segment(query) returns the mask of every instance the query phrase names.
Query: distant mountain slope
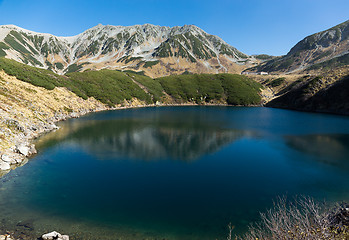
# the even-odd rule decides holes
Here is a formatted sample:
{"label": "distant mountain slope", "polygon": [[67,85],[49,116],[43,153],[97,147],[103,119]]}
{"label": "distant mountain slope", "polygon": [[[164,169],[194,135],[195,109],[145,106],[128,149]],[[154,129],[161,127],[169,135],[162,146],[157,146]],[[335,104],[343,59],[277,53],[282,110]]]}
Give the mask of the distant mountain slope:
{"label": "distant mountain slope", "polygon": [[103,69],[130,69],[138,71],[144,71],[150,76],[155,77],[186,72],[201,73],[217,73],[222,72],[239,73],[243,69],[255,62],[255,58],[245,55],[216,36],[208,34],[201,29],[193,25],[187,25],[180,27],[162,27],[149,24],[125,27],[121,26],[98,25],[76,36],[70,37],[57,37],[50,34],[38,33],[26,30],[13,25],[6,25],[0,26],[0,56],[12,59],[33,66],[51,70],[59,74],[90,69],[96,70]]}
{"label": "distant mountain slope", "polygon": [[339,68],[334,71],[330,71],[322,75],[324,76],[304,76],[291,84],[280,91],[279,97],[277,97],[265,105],[269,107],[284,108],[305,111],[320,112],[340,114],[349,115],[349,70],[346,68]]}
{"label": "distant mountain slope", "polygon": [[349,64],[348,58],[349,56],[349,20],[345,22],[327,30],[312,35],[305,38],[294,46],[287,55],[276,58],[266,62],[252,69],[252,70],[261,72],[290,73],[305,70],[310,68],[317,69],[326,68],[327,66],[331,66],[335,67]]}

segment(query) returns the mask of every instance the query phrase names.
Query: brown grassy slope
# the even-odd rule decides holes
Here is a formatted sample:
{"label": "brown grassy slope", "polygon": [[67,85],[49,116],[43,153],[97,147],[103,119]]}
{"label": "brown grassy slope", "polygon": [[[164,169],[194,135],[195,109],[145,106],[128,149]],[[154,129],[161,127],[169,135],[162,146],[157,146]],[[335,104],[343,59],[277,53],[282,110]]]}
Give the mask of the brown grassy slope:
{"label": "brown grassy slope", "polygon": [[15,144],[24,139],[29,139],[42,132],[51,124],[56,120],[62,119],[67,115],[84,113],[92,110],[105,109],[106,107],[95,99],[91,98],[84,100],[66,89],[57,87],[53,90],[48,90],[41,87],[37,87],[25,82],[19,80],[14,77],[7,75],[4,71],[0,71],[0,152],[13,148]]}

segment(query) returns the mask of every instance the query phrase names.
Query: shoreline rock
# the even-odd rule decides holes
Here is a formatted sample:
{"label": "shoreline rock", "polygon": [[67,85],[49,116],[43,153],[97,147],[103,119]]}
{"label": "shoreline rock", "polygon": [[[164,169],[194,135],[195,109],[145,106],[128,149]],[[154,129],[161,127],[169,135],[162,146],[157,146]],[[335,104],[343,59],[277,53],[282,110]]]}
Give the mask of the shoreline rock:
{"label": "shoreline rock", "polygon": [[2,161],[0,163],[0,170],[4,171],[9,170],[11,169],[10,164],[6,162]]}
{"label": "shoreline rock", "polygon": [[63,235],[55,231],[53,231],[53,232],[42,235],[41,239],[44,240],[54,240],[52,239],[61,240],[69,240],[69,236],[67,235]]}
{"label": "shoreline rock", "polygon": [[10,235],[6,234],[4,235],[0,235],[0,240],[14,240]]}

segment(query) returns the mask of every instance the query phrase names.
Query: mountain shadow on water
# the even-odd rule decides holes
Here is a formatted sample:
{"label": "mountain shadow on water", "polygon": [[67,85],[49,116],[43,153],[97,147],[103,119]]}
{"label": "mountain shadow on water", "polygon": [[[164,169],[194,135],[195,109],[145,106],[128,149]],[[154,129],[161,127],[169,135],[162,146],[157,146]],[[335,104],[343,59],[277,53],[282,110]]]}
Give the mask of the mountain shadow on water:
{"label": "mountain shadow on water", "polygon": [[315,160],[323,163],[341,167],[346,166],[346,168],[349,168],[349,162],[347,158],[349,154],[349,134],[310,134],[312,135],[298,136],[286,136],[285,139],[286,144],[297,151],[313,156]]}

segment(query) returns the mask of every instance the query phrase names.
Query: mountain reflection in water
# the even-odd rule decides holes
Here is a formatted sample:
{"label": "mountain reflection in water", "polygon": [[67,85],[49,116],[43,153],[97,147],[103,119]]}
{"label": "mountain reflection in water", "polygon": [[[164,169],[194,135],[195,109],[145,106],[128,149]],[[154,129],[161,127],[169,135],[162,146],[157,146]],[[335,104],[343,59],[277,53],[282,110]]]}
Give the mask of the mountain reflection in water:
{"label": "mountain reflection in water", "polygon": [[260,213],[271,207],[276,197],[286,195],[290,199],[298,195],[305,195],[321,201],[325,199],[330,203],[349,200],[349,190],[349,117],[321,114],[316,114],[265,108],[221,107],[200,107],[147,108],[100,112],[59,123],[61,129],[41,137],[36,144],[39,153],[27,164],[5,176],[0,184],[0,211],[4,220],[13,225],[7,228],[11,231],[18,228],[17,223],[30,222],[37,236],[53,229],[60,230],[76,239],[113,240],[117,238],[126,240],[137,239],[199,240],[225,239],[227,235],[227,224],[235,225],[234,234],[243,234],[248,228],[248,223],[256,221],[260,218]]}
{"label": "mountain reflection in water", "polygon": [[148,160],[159,160],[168,158],[188,161],[196,159],[203,155],[216,152],[224,146],[244,137],[254,136],[251,131],[234,130],[206,124],[203,122],[192,123],[194,122],[158,121],[123,119],[114,119],[116,120],[98,121],[88,121],[80,124],[70,123],[65,124],[59,131],[41,138],[37,145],[40,149],[57,144],[63,138],[72,143],[77,143],[90,153],[102,159],[114,159],[117,157],[123,157]]}
{"label": "mountain reflection in water", "polygon": [[345,162],[347,162],[349,154],[349,134],[309,134],[311,135],[288,136],[285,137],[286,144],[290,147],[300,152],[313,156],[316,161],[320,161],[328,164],[335,165],[342,167]]}

